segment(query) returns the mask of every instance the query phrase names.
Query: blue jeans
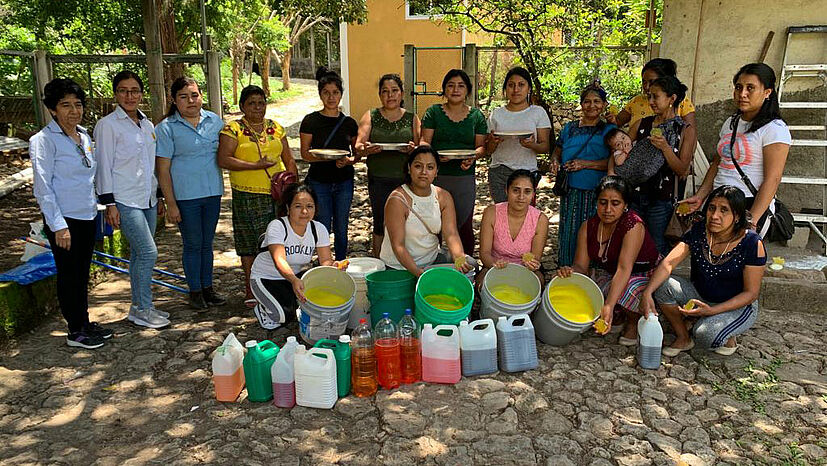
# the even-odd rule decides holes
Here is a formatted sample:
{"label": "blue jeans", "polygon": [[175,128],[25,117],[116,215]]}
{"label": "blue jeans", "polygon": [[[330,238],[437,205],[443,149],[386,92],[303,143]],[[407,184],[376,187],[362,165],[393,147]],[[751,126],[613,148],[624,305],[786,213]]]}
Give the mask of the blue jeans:
{"label": "blue jeans", "polygon": [[151,287],[152,271],[158,255],[158,251],[153,238],[157,221],[157,206],[143,209],[126,206],[120,203],[116,203],[120,218],[120,229],[130,243],[130,255],[129,272],[130,276],[132,305],[139,310],[146,310],[152,308],[152,292]]}
{"label": "blue jeans", "polygon": [[182,220],[178,225],[183,240],[183,266],[190,292],[200,291],[204,288],[212,286],[213,260],[213,241],[219,217],[221,196],[211,196],[203,198],[177,201]]}
{"label": "blue jeans", "polygon": [[671,249],[669,244],[665,238],[665,231],[674,208],[674,203],[670,200],[659,200],[651,199],[638,193],[633,193],[632,197],[631,208],[637,211],[646,224],[647,229],[652,237],[659,253],[666,256]]}
{"label": "blue jeans", "polygon": [[323,224],[330,232],[334,233],[334,251],[336,260],[342,260],[347,257],[348,239],[348,223],[353,196],[354,184],[353,179],[332,183],[324,183],[306,179],[305,181],[316,192],[317,202],[315,220]]}

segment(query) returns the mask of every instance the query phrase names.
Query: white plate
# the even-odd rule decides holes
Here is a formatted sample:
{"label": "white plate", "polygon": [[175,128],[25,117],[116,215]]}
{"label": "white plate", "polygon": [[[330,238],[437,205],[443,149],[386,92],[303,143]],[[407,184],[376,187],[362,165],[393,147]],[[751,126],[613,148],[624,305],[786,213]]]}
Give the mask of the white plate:
{"label": "white plate", "polygon": [[496,131],[493,133],[495,136],[504,137],[527,138],[533,136],[533,132],[529,131]]}
{"label": "white plate", "polygon": [[383,151],[400,151],[408,147],[408,143],[372,143],[372,145],[380,147]]}
{"label": "white plate", "polygon": [[455,149],[453,150],[442,150],[438,151],[439,155],[446,158],[451,160],[458,159],[460,160],[465,159],[473,158],[476,154],[475,150],[467,149]]}
{"label": "white plate", "polygon": [[331,160],[337,160],[343,157],[350,155],[349,151],[338,149],[310,149],[309,152],[315,156],[322,159]]}

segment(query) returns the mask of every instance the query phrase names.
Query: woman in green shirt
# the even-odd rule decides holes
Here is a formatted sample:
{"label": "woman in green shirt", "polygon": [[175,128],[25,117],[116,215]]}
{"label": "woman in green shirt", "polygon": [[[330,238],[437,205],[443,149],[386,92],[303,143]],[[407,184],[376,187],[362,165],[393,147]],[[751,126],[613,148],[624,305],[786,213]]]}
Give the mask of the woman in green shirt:
{"label": "woman in green shirt", "polygon": [[426,110],[422,122],[422,134],[421,143],[430,145],[437,151],[463,149],[475,151],[473,157],[462,160],[450,160],[441,155],[439,174],[434,184],[446,190],[452,195],[455,206],[457,225],[465,253],[472,256],[474,252],[475,238],[473,226],[473,215],[476,198],[475,185],[475,160],[485,155],[484,145],[487,133],[487,125],[485,117],[479,109],[471,107],[464,102],[473,89],[470,78],[462,69],[452,69],[445,75],[442,85],[444,103],[433,105]]}

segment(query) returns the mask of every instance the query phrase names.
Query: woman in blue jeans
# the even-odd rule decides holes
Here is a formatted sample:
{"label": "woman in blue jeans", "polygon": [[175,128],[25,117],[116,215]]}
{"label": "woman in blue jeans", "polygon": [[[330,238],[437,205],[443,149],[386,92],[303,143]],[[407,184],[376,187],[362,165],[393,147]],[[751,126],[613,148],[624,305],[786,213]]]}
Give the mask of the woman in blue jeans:
{"label": "woman in blue jeans", "polygon": [[153,305],[151,288],[152,272],[157,256],[157,248],[153,239],[158,215],[164,214],[164,202],[159,200],[157,181],[155,175],[155,138],[154,125],[138,108],[143,96],[143,82],[136,73],[127,70],[117,73],[113,79],[113,91],[119,107],[96,123],[94,134],[98,164],[95,181],[99,202],[106,205],[106,221],[114,228],[120,228],[130,244],[130,258],[129,269],[132,300],[127,319],[138,325],[151,328],[159,328],[169,325],[168,313],[158,310]]}
{"label": "woman in blue jeans", "polygon": [[356,141],[358,126],[355,120],[340,111],[339,106],[343,91],[343,82],[338,74],[321,67],[316,74],[319,95],[324,109],[307,114],[300,124],[301,157],[311,163],[305,181],[315,192],[318,200],[315,218],[334,234],[334,251],[336,260],[346,259],[348,244],[348,223],[354,187],[354,171],[353,164],[359,161],[359,155],[346,156],[333,161],[314,156],[309,150],[316,149],[338,149],[350,152]]}
{"label": "woman in blue jeans", "polygon": [[156,128],[157,143],[156,150],[157,175],[167,204],[167,218],[178,225],[183,241],[183,265],[190,292],[189,297],[190,306],[197,310],[205,310],[210,305],[225,305],[225,299],[214,292],[212,285],[213,261],[213,241],[220,211],[220,203],[223,192],[223,178],[217,163],[217,152],[219,135],[224,126],[223,120],[217,115],[202,108],[203,102],[202,95],[196,82],[189,77],[182,77],[173,82],[170,92],[172,101],[167,117]]}

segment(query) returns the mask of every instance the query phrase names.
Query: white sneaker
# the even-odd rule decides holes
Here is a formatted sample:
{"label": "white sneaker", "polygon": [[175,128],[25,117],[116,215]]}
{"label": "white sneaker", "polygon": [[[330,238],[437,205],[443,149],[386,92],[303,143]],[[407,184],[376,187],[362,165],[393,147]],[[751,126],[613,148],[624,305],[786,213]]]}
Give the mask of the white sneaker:
{"label": "white sneaker", "polygon": [[147,310],[139,310],[135,312],[133,322],[137,325],[155,329],[165,327],[170,324],[169,320],[165,319],[154,313],[149,309]]}
{"label": "white sneaker", "polygon": [[252,309],[261,327],[267,330],[273,330],[279,328],[281,324],[271,319],[266,312],[259,303]]}
{"label": "white sneaker", "polygon": [[167,312],[162,311],[157,309],[153,305],[150,309],[152,313],[164,319],[168,319],[171,315]]}

